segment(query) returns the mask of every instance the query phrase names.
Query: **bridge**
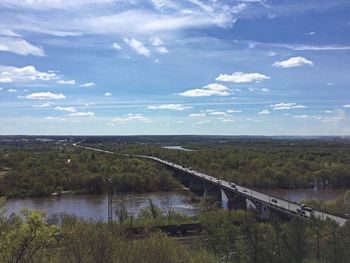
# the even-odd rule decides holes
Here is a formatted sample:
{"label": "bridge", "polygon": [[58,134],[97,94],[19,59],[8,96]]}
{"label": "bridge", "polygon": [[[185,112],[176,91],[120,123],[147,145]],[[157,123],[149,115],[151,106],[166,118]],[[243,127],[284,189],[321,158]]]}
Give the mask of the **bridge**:
{"label": "bridge", "polygon": [[[296,216],[308,219],[317,218],[324,220],[331,219],[341,226],[346,223],[347,218],[324,211],[310,208],[304,205],[269,194],[265,193],[262,191],[243,186],[218,178],[212,176],[175,163],[152,156],[128,154],[122,154],[126,156],[147,159],[160,163],[166,166],[170,169],[174,171],[184,185],[189,187],[191,191],[204,195],[213,195],[220,201],[223,208],[229,208],[252,209],[256,210],[261,219],[270,219],[272,211],[286,217],[291,217]],[[77,145],[76,142],[73,146],[109,154],[115,154],[114,152],[85,146]]]}

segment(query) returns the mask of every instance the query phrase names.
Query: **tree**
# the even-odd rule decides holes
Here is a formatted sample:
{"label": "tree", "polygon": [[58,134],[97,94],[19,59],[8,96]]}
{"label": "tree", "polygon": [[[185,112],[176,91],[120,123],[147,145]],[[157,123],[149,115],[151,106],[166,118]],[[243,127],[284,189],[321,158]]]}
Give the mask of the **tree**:
{"label": "tree", "polygon": [[8,263],[31,262],[31,260],[41,253],[45,253],[45,249],[54,246],[56,242],[56,237],[58,230],[56,226],[50,225],[46,225],[44,222],[44,214],[37,211],[30,211],[25,209],[21,213],[20,217],[16,218],[7,230],[2,236],[0,240],[0,254],[1,262]]}

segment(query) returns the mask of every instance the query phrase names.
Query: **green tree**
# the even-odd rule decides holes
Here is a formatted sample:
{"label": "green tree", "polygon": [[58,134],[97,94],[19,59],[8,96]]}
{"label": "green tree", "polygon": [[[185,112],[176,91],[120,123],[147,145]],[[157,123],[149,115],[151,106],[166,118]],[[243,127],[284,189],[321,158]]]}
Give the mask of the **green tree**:
{"label": "green tree", "polygon": [[12,224],[8,227],[6,232],[2,234],[0,241],[0,254],[1,262],[8,263],[31,262],[36,256],[43,257],[47,249],[55,245],[56,243],[56,237],[58,230],[56,226],[50,225],[46,225],[44,222],[44,214],[37,211],[22,210],[20,217],[15,218]]}

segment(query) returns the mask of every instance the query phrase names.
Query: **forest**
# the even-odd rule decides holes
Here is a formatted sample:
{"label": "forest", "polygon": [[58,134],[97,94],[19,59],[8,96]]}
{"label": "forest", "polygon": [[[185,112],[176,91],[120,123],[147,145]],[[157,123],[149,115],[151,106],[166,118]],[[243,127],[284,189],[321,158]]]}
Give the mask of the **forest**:
{"label": "forest", "polygon": [[322,187],[345,188],[350,186],[350,141],[346,139],[327,140],[315,139],[307,139],[279,140],[271,139],[221,139],[205,142],[201,141],[183,142],[182,146],[194,151],[178,151],[165,149],[156,144],[148,144],[141,147],[136,144],[119,144],[107,143],[102,146],[112,151],[137,153],[156,156],[194,169],[230,181],[252,187],[261,188],[304,188],[317,186]]}
{"label": "forest", "polygon": [[[201,214],[196,218],[187,219],[183,216],[174,214],[164,214],[157,208],[146,207],[135,221],[134,224],[142,224],[146,227],[141,236],[131,237],[126,234],[130,225],[127,219],[116,221],[110,226],[103,222],[83,221],[73,216],[67,215],[54,215],[45,219],[43,212],[24,210],[19,214],[7,216],[2,206],[4,199],[0,199],[0,254],[1,262],[8,263],[16,262],[41,263],[67,262],[71,263],[82,262],[86,263],[151,262],[157,263],[198,262],[206,263],[213,262],[258,263],[299,263],[303,262],[314,263],[348,263],[350,256],[350,222],[341,227],[332,221],[307,220],[295,218],[290,221],[280,221],[276,218],[268,222],[259,222],[251,212],[243,211],[231,211],[219,209],[214,205],[202,210]],[[192,238],[189,244],[179,241],[175,238],[150,229],[146,226],[163,222],[181,223],[185,221],[199,221],[203,228],[202,232]]]}
{"label": "forest", "polygon": [[[350,139],[314,139],[230,138],[217,138],[209,137],[206,141],[201,137],[197,138],[189,137],[174,137],[166,138],[154,136],[142,138],[137,137],[119,138],[74,138],[75,141],[83,141],[81,145],[110,150],[116,153],[112,155],[73,147],[71,143],[58,143],[53,140],[49,142],[26,142],[25,146],[21,143],[7,143],[0,146],[0,195],[8,197],[40,196],[49,195],[53,193],[59,194],[69,190],[78,193],[101,193],[106,190],[106,179],[111,178],[113,182],[113,187],[116,192],[140,192],[167,191],[182,187],[164,166],[148,160],[119,155],[123,153],[153,155],[238,184],[262,189],[267,188],[306,188],[310,187],[331,188],[345,188],[350,187]],[[180,145],[193,151],[183,151],[164,149],[165,145]]]}
{"label": "forest", "polygon": [[65,191],[72,191],[76,193],[89,193],[100,194],[106,190],[106,180],[111,177],[115,191],[132,192],[141,192],[164,191],[175,189],[180,187],[179,183],[172,177],[170,172],[160,165],[150,161],[98,153],[69,146],[65,147],[48,146],[42,147],[31,147],[28,149],[8,149],[4,148],[0,149],[0,167],[2,167],[2,174],[0,171],[0,195],[8,197],[43,196],[49,195],[53,193],[61,194]]}

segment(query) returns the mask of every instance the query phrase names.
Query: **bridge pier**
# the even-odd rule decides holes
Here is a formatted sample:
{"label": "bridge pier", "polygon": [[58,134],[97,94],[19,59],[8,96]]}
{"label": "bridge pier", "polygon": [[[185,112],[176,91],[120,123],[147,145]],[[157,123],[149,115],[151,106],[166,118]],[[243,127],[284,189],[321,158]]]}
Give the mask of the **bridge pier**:
{"label": "bridge pier", "polygon": [[221,188],[220,190],[221,196],[221,208],[227,209],[228,207],[229,209],[229,199],[225,191]]}

